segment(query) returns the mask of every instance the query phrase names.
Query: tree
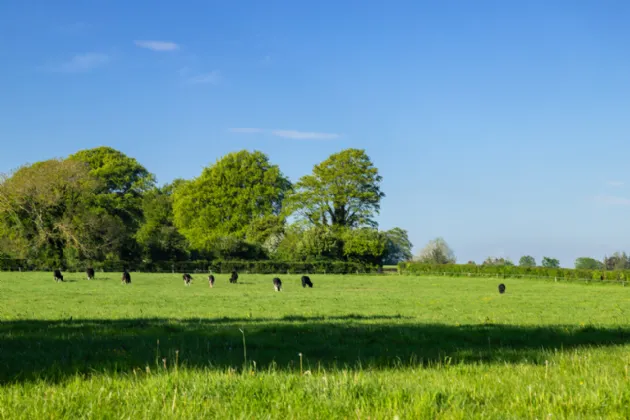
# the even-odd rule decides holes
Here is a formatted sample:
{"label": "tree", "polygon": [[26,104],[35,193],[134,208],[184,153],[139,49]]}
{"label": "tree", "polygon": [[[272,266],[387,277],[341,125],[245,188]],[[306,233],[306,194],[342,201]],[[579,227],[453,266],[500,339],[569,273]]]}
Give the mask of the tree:
{"label": "tree", "polygon": [[514,266],[514,263],[508,258],[500,257],[487,257],[482,264],[482,265],[495,266]]}
{"label": "tree", "polygon": [[331,229],[326,227],[319,226],[307,228],[303,230],[297,246],[296,252],[300,259],[307,261],[318,260],[338,260],[342,258],[343,254],[343,242],[339,235]]}
{"label": "tree", "polygon": [[527,255],[526,256],[522,256],[519,261],[519,266],[522,267],[534,267],[536,266],[536,262],[534,257]]}
{"label": "tree", "polygon": [[296,214],[315,226],[326,226],[346,228],[377,227],[374,216],[380,212],[380,200],[385,196],[380,189],[380,184],[382,177],[363,149],[347,149],[332,155],[327,159],[314,167],[312,175],[303,176],[295,186],[293,193],[287,199],[287,214]]}
{"label": "tree", "polygon": [[173,202],[172,194],[175,187],[172,183],[161,188],[157,188],[145,194],[142,207],[144,216],[144,220],[140,228],[136,234],[136,238],[143,249],[143,259],[153,261],[176,261],[185,260],[188,256],[188,252],[187,241],[174,225],[173,220]]}
{"label": "tree", "polygon": [[127,198],[136,197],[140,197],[146,192],[155,186],[155,177],[135,159],[127,156],[121,152],[109,147],[97,147],[97,148],[82,150],[70,156],[69,159],[87,163],[91,170],[91,174],[97,178],[103,181],[101,192],[118,195]]}
{"label": "tree", "polygon": [[604,260],[604,264],[607,270],[622,270],[626,269],[630,267],[630,262],[628,256],[625,252],[616,252],[610,257],[606,257]]}
{"label": "tree", "polygon": [[225,156],[212,165],[204,169],[199,177],[182,185],[175,190],[173,198],[174,224],[195,248],[210,250],[215,249],[217,244],[233,244],[233,240],[245,242],[247,235],[260,230],[253,228],[263,226],[265,231],[269,231],[269,224],[283,224],[284,220],[280,215],[284,198],[292,186],[277,166],[270,163],[266,155],[258,151],[251,152],[243,150]]}
{"label": "tree", "polygon": [[413,246],[408,237],[408,234],[406,230],[397,227],[384,232],[386,242],[385,247],[385,253],[383,259],[383,265],[395,265],[402,261],[410,261],[413,257],[411,250]]}
{"label": "tree", "polygon": [[100,180],[101,184],[97,191],[96,206],[100,207],[110,215],[120,219],[125,228],[121,233],[122,241],[116,257],[128,260],[133,259],[139,254],[140,250],[135,237],[143,218],[143,195],[155,187],[155,177],[135,159],[111,147],[97,147],[97,148],[82,150],[72,155],[68,159],[73,161],[82,162],[88,165],[90,169],[90,174]]}
{"label": "tree", "polygon": [[454,264],[456,261],[455,255],[443,238],[439,237],[430,241],[420,252],[416,258],[418,262],[429,264]]}
{"label": "tree", "polygon": [[587,257],[580,257],[575,260],[575,269],[590,270],[599,270],[605,267],[603,263],[593,258]]}
{"label": "tree", "polygon": [[548,257],[543,257],[542,263],[542,267],[551,268],[558,268],[560,267],[560,263],[558,259],[556,259]]}
{"label": "tree", "polygon": [[345,229],[341,237],[343,241],[343,254],[346,259],[350,261],[354,261],[378,265],[382,265],[383,256],[386,250],[387,239],[384,234],[376,229],[366,227],[358,229]]}
{"label": "tree", "polygon": [[101,187],[101,181],[91,175],[88,167],[84,163],[68,160],[53,159],[21,167],[11,174],[0,177],[0,234],[3,238],[4,245],[14,257],[37,258],[51,265],[59,266],[70,259],[99,258],[119,245],[121,224],[96,204],[96,193]]}

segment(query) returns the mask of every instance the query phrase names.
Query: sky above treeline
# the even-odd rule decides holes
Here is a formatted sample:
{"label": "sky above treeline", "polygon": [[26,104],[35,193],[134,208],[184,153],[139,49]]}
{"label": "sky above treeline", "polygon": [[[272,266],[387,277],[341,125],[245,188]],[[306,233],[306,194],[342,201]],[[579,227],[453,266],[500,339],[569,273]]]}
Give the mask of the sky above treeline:
{"label": "sky above treeline", "polygon": [[630,54],[630,2],[622,1],[348,1],[80,1],[53,2],[24,0],[0,2],[0,171],[6,172],[24,163],[65,156],[81,149],[107,145],[134,157],[155,174],[161,184],[177,178],[191,178],[226,153],[242,149],[262,150],[294,181],[332,153],[351,147],[365,149],[381,172],[385,197],[378,220],[382,229],[398,226],[408,230],[416,252],[433,237],[444,236],[461,262],[495,256],[517,260],[524,254],[555,257],[568,268],[579,255],[600,258],[617,250],[630,250],[630,177]]}

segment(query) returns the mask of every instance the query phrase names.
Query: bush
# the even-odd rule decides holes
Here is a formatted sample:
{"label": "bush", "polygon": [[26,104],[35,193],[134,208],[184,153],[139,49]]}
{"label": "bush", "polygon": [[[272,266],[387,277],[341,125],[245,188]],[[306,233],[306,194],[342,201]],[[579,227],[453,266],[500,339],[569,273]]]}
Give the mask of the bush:
{"label": "bush", "polygon": [[516,277],[535,277],[556,278],[566,280],[600,280],[601,276],[604,276],[604,280],[625,280],[630,274],[630,270],[605,271],[601,270],[571,269],[562,268],[540,267],[497,266],[487,265],[459,264],[426,264],[411,262],[401,262],[398,266],[400,274],[423,275],[428,275],[443,274],[449,276],[469,276],[486,277],[486,276],[503,278]]}
{"label": "bush", "polygon": [[[60,267],[62,271],[71,272],[82,272],[88,267],[92,267],[97,272],[121,272],[125,269],[137,272],[172,272],[181,273],[185,272],[196,273],[212,272],[221,274],[230,272],[235,268],[238,272],[262,274],[341,274],[374,273],[379,272],[379,266],[355,262],[331,261],[297,262],[291,262],[267,260],[261,261],[247,261],[197,260],[195,261],[173,262],[166,261],[152,262],[128,262],[122,261],[88,262],[78,262]],[[51,271],[56,268],[45,263],[33,262],[26,260],[0,258],[0,271]]]}

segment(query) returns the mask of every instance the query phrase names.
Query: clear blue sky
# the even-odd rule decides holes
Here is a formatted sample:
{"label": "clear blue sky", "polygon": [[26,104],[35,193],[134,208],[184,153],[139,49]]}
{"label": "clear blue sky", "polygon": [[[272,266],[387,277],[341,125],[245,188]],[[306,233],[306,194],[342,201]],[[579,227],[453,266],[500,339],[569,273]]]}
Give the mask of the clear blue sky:
{"label": "clear blue sky", "polygon": [[244,148],[264,151],[293,181],[310,171],[313,165],[347,146],[365,148],[384,176],[381,228],[400,226],[408,230],[416,250],[435,236],[443,236],[455,251],[459,261],[481,260],[490,255],[517,258],[525,254],[560,258],[562,266],[571,266],[577,256],[595,256],[630,248],[630,53],[630,2],[624,1],[229,1],[14,1],[0,2],[0,171],[7,171],[23,163],[65,156],[80,149],[108,145],[135,157],[165,183],[177,177],[192,178],[223,154]]}

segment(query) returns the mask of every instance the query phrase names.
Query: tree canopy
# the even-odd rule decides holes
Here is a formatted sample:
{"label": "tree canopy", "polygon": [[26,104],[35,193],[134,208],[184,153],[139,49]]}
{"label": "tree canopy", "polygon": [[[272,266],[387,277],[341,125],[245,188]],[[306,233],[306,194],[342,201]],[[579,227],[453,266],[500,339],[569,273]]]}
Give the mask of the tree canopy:
{"label": "tree canopy", "polygon": [[527,255],[526,256],[522,256],[519,261],[519,266],[524,267],[535,267],[536,265],[535,257]]}
{"label": "tree canopy", "polygon": [[542,262],[542,267],[551,268],[558,268],[560,267],[560,263],[558,259],[548,257],[544,256]]}
{"label": "tree canopy", "polygon": [[587,257],[580,257],[575,260],[575,264],[574,264],[576,269],[580,269],[593,270],[602,269],[604,265],[603,263],[593,258]]}
{"label": "tree canopy", "polygon": [[65,258],[99,258],[112,251],[119,243],[122,226],[118,221],[97,205],[97,192],[101,186],[101,181],[90,174],[89,168],[84,163],[68,160],[53,159],[21,167],[11,174],[2,176],[0,180],[0,234],[3,238],[5,247],[15,255],[25,258],[37,258],[53,265],[60,265]]}
{"label": "tree canopy", "polygon": [[288,197],[287,210],[288,214],[296,214],[315,226],[325,226],[346,228],[371,227],[377,226],[374,216],[380,212],[380,201],[385,196],[380,189],[382,178],[364,150],[360,149],[347,149],[333,155],[313,168],[313,173],[302,177],[295,185],[294,190]]}
{"label": "tree canopy", "polygon": [[283,221],[280,215],[284,198],[291,187],[290,181],[283,175],[278,166],[270,163],[266,155],[258,151],[251,152],[244,150],[224,156],[214,164],[204,169],[199,177],[178,187],[175,191],[173,199],[174,223],[194,247],[211,250],[221,238],[229,237],[239,240],[245,240],[248,233],[259,239],[265,238],[265,233],[271,234]]}
{"label": "tree canopy", "polygon": [[408,232],[405,230],[397,227],[384,232],[385,242],[385,252],[383,264],[388,265],[394,265],[404,261],[408,261],[413,258],[412,249],[413,245],[408,237]]}

